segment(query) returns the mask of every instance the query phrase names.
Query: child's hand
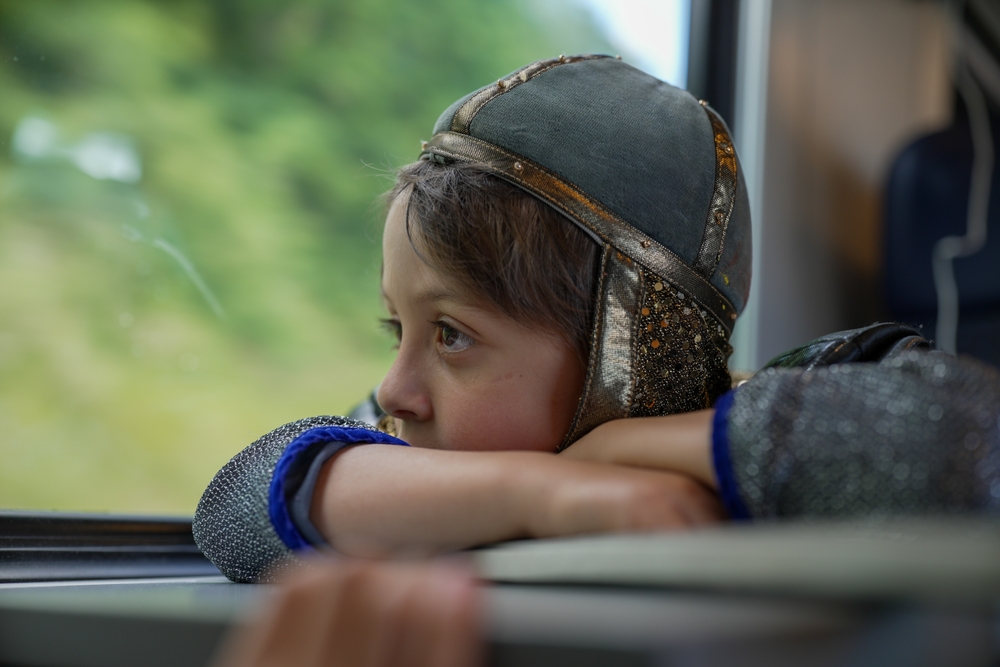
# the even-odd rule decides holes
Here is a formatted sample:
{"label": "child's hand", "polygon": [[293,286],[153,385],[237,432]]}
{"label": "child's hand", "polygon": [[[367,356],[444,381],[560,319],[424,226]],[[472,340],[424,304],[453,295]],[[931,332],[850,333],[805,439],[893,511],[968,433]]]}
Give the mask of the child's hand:
{"label": "child's hand", "polygon": [[603,423],[560,454],[572,459],[629,466],[685,474],[713,489],[718,488],[711,456],[711,444],[713,409],[660,417],[624,419]]}
{"label": "child's hand", "polygon": [[531,531],[534,537],[554,537],[590,533],[623,532],[685,528],[715,523],[725,519],[725,513],[717,496],[701,484],[689,477],[673,473],[637,469],[614,465],[569,466],[548,484],[544,507]]}
{"label": "child's hand", "polygon": [[294,575],[274,592],[261,616],[231,635],[215,667],[261,667],[347,665],[354,667],[471,667],[482,664],[479,595],[471,575],[440,565],[339,561],[319,561]]}

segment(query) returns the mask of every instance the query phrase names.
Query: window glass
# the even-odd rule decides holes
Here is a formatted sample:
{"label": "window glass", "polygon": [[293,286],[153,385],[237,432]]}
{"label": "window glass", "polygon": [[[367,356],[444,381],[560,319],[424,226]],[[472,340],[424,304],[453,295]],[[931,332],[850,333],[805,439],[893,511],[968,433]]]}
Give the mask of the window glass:
{"label": "window glass", "polygon": [[391,341],[377,327],[381,208],[376,198],[392,184],[392,169],[415,159],[439,112],[454,99],[534,59],[575,52],[624,52],[598,4],[581,2],[327,0],[267,1],[255,0],[60,2],[0,2],[0,452],[0,507],[190,513],[212,473],[257,436],[287,421],[316,414],[344,414],[373,388],[392,360]]}

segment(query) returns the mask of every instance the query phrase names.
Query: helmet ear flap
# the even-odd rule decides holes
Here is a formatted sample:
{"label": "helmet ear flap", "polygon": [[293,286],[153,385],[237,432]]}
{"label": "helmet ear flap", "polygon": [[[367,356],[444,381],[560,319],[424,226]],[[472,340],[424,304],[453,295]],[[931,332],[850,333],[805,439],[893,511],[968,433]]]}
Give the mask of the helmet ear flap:
{"label": "helmet ear flap", "polygon": [[689,295],[609,245],[605,244],[601,264],[601,272],[596,291],[596,304],[586,379],[576,414],[560,449],[564,449],[602,423],[616,419],[665,415],[704,409],[712,406],[717,398],[730,389],[732,383],[727,361],[732,351],[728,341],[728,332]]}
{"label": "helmet ear flap", "polygon": [[608,421],[627,417],[632,397],[633,329],[630,325],[639,309],[641,294],[641,282],[638,265],[605,243],[600,264],[600,274],[596,286],[596,304],[590,344],[590,351],[583,391],[571,426],[560,448],[564,449],[597,426]]}

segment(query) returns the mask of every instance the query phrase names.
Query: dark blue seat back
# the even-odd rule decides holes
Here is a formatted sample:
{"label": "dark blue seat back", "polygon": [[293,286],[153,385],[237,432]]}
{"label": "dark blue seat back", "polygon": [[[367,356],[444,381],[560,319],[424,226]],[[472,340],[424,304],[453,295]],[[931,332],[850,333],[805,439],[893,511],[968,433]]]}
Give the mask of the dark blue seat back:
{"label": "dark blue seat back", "polygon": [[[964,113],[958,113],[959,121],[945,130],[921,137],[906,147],[895,161],[889,178],[884,205],[884,296],[893,319],[923,326],[924,335],[933,339],[936,319],[937,301],[932,270],[932,252],[937,241],[944,236],[965,234],[973,152],[971,136]],[[989,232],[986,246],[975,255],[954,260],[954,272],[959,291],[960,313],[957,341],[958,351],[1000,365],[1000,169],[994,169],[988,228]],[[1000,154],[1000,122],[992,117],[994,141]]]}

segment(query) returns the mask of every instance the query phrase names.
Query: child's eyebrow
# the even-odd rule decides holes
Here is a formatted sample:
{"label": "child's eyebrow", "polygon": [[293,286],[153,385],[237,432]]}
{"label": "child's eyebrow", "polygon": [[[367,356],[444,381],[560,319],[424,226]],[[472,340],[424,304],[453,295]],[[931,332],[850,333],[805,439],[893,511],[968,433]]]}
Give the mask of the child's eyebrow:
{"label": "child's eyebrow", "polygon": [[[420,303],[429,303],[449,300],[462,302],[463,301],[457,292],[444,288],[435,287],[417,293],[410,301]],[[391,302],[383,287],[380,287],[381,296],[386,302]]]}

